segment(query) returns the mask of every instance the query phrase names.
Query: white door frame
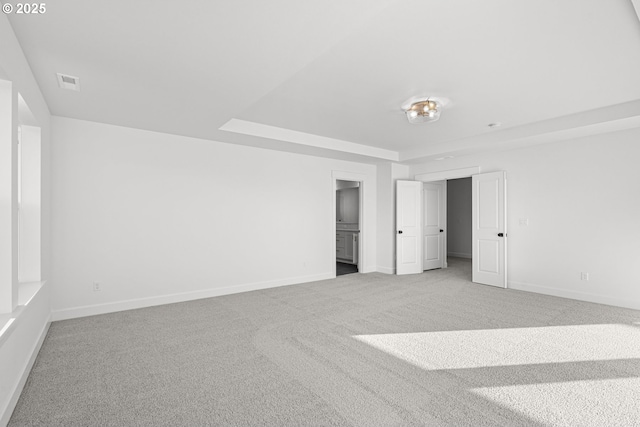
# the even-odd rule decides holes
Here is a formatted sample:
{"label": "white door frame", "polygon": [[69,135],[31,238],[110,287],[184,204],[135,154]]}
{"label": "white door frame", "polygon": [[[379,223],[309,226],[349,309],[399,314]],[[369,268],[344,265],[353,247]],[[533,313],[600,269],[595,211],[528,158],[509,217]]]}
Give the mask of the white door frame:
{"label": "white door frame", "polygon": [[365,206],[364,201],[366,197],[365,192],[365,188],[369,188],[369,179],[363,174],[333,170],[331,178],[332,182],[331,184],[332,192],[331,227],[333,234],[331,248],[332,269],[333,277],[337,277],[336,270],[336,248],[335,233],[337,220],[336,213],[336,200],[337,180],[341,180],[359,182],[359,228],[360,230],[358,238],[358,272],[366,272],[367,252],[364,244],[367,240],[366,229],[368,216],[365,210]]}
{"label": "white door frame", "polygon": [[[445,181],[450,179],[469,178],[472,176],[480,173],[480,168],[478,165],[477,167],[473,167],[429,173],[418,174],[414,176],[414,180],[424,182]],[[443,268],[448,268],[447,246],[448,224],[444,229],[444,259]],[[447,212],[446,204],[447,196],[447,188],[445,185],[445,199],[444,214],[446,218]]]}

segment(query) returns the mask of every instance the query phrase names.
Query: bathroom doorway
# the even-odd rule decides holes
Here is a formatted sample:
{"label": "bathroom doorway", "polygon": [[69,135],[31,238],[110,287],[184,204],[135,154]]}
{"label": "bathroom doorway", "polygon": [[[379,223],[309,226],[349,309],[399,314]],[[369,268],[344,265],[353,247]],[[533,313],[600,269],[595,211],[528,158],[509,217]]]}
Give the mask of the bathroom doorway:
{"label": "bathroom doorway", "polygon": [[360,220],[361,216],[361,183],[357,181],[350,181],[337,179],[335,183],[335,204],[336,208],[335,217],[336,253],[336,276],[354,273],[359,271],[360,240],[361,224]]}

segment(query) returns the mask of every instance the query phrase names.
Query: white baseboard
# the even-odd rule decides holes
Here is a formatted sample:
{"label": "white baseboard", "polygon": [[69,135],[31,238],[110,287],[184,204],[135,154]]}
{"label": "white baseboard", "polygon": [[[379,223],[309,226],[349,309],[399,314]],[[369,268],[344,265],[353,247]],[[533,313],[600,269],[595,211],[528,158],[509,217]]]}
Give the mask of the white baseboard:
{"label": "white baseboard", "polygon": [[583,301],[633,309],[640,310],[640,301],[609,297],[601,295],[561,289],[519,282],[509,281],[508,284],[508,288],[512,289],[525,291],[548,295],[566,298]]}
{"label": "white baseboard", "polygon": [[375,267],[368,266],[364,267],[362,267],[358,266],[358,272],[361,273],[370,273],[375,272],[377,271]]}
{"label": "white baseboard", "polygon": [[472,254],[468,253],[448,252],[447,256],[462,258],[470,259],[472,258]]}
{"label": "white baseboard", "polygon": [[396,269],[394,268],[384,267],[378,266],[377,268],[377,272],[380,272],[386,274],[396,274]]}
{"label": "white baseboard", "polygon": [[120,301],[108,303],[54,310],[52,313],[52,320],[56,321],[102,314],[167,304],[176,303],[237,293],[283,286],[317,281],[335,278],[334,274],[328,273],[323,274],[314,275],[245,284],[220,288],[216,288],[182,293],[164,295]]}
{"label": "white baseboard", "polygon": [[36,343],[33,348],[30,356],[24,368],[19,380],[14,389],[11,393],[11,397],[0,419],[0,426],[6,426],[9,422],[9,421],[28,378],[48,331],[51,323],[51,318],[45,324]]}

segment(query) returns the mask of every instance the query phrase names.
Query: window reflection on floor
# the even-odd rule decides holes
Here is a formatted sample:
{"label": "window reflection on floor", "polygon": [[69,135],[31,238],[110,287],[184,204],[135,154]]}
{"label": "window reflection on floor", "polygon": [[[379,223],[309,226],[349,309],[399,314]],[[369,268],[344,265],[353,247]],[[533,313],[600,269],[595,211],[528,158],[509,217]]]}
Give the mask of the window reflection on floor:
{"label": "window reflection on floor", "polygon": [[640,350],[640,328],[634,324],[595,324],[541,327],[358,335],[353,338],[430,372],[447,372],[468,385],[467,391],[538,422],[549,425],[582,425],[586,426],[617,425],[637,425],[640,421]]}

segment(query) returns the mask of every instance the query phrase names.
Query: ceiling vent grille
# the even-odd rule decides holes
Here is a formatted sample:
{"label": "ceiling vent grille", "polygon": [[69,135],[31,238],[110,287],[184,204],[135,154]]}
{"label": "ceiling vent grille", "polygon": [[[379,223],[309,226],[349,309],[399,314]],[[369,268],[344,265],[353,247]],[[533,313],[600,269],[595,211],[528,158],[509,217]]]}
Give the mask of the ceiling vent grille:
{"label": "ceiling vent grille", "polygon": [[57,73],[57,77],[60,88],[69,90],[80,91],[80,87],[79,78],[73,76]]}

